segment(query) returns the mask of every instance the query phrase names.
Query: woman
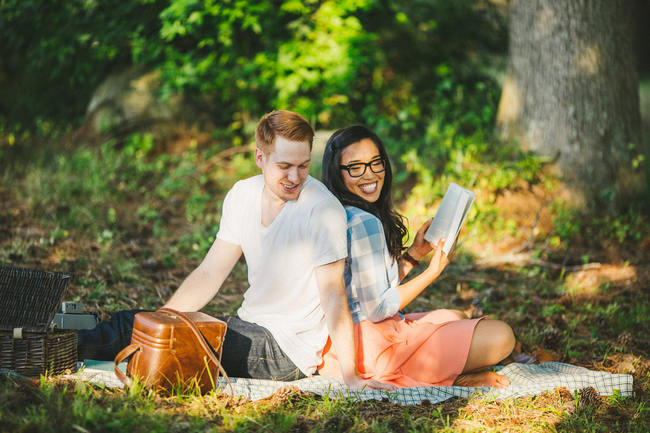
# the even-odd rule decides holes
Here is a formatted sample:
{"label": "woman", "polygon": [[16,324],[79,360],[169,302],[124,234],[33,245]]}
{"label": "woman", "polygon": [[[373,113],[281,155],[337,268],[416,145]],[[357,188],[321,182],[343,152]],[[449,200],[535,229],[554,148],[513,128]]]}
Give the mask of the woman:
{"label": "woman", "polygon": [[[400,282],[433,247],[423,239],[431,220],[424,224],[417,233],[413,244],[404,252],[402,241],[406,232],[401,216],[392,208],[391,197],[392,172],[385,148],[378,136],[366,128],[356,125],[336,131],[327,142],[322,165],[323,182],[345,207],[348,219],[348,256],[345,269],[345,281],[357,339],[357,367],[361,377],[393,384],[398,387],[446,385],[507,387],[510,383],[506,377],[492,372],[472,373],[496,364],[511,353],[515,340],[511,328],[504,322],[482,318],[469,320],[462,312],[454,310],[438,310],[427,313],[414,313],[403,316],[398,312],[407,305],[438,277],[448,263],[448,259],[442,252],[442,243],[437,245],[427,269],[404,284]],[[320,375],[336,374],[336,357],[329,343],[324,350],[324,363],[319,369]]]}

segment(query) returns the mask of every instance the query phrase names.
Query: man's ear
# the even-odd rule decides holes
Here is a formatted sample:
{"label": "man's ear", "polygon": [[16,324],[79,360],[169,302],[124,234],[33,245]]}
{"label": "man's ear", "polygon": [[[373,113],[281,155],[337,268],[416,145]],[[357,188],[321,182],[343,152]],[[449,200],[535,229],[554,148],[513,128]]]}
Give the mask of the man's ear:
{"label": "man's ear", "polygon": [[256,165],[261,169],[263,168],[263,159],[264,155],[261,149],[260,149],[256,147],[255,152],[254,158],[255,158]]}

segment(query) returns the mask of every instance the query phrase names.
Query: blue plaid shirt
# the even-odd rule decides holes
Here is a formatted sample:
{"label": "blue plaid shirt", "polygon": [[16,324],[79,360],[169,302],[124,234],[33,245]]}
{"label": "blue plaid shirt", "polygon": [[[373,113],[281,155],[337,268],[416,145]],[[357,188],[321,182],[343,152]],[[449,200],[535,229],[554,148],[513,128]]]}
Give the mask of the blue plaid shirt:
{"label": "blue plaid shirt", "polygon": [[379,219],[367,212],[352,206],[345,206],[348,225],[347,235],[348,253],[344,275],[349,305],[354,323],[369,320],[376,322],[383,320],[394,315],[398,312],[400,304],[400,295],[396,288],[399,284],[398,262],[393,260],[388,250],[382,225]]}

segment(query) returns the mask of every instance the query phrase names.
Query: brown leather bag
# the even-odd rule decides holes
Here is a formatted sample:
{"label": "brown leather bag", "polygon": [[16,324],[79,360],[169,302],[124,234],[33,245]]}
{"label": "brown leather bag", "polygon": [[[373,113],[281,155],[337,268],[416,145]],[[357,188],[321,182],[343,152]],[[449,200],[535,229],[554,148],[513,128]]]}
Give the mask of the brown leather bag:
{"label": "brown leather bag", "polygon": [[[131,343],[118,353],[115,359],[115,375],[128,387],[132,382],[131,377],[136,377],[146,386],[156,390],[169,392],[176,388],[181,390],[196,381],[203,393],[218,387],[218,377],[221,372],[230,386],[227,375],[220,363],[223,340],[226,332],[226,323],[204,313],[198,312],[183,313],[167,308],[163,308],[155,312],[142,312],[135,315]],[[118,364],[131,356],[127,368],[128,377],[118,368]]]}

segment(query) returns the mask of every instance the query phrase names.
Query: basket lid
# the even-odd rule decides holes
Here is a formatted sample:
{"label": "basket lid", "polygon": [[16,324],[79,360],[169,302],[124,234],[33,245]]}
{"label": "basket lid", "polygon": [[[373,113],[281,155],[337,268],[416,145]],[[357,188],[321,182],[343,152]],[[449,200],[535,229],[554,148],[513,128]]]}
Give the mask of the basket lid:
{"label": "basket lid", "polygon": [[63,294],[69,282],[70,276],[62,273],[9,267],[0,267],[0,330],[10,331],[16,328],[23,328],[23,332],[46,332],[54,316],[60,305]]}

